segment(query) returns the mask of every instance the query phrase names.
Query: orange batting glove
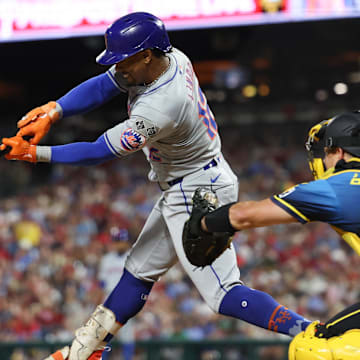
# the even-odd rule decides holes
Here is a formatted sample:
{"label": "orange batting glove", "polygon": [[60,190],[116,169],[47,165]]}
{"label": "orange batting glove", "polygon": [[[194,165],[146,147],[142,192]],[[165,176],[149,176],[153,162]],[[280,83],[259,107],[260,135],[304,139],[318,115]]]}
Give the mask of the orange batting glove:
{"label": "orange batting glove", "polygon": [[50,101],[50,102],[44,105],[35,108],[26,114],[17,124],[18,128],[20,129],[16,135],[22,137],[27,136],[31,136],[30,144],[34,145],[38,144],[41,139],[46,135],[50,128],[53,123],[54,123],[62,117],[62,110],[60,105],[54,101]]}
{"label": "orange batting glove", "polygon": [[8,160],[21,160],[30,162],[34,163],[37,161],[36,154],[36,145],[32,145],[21,137],[17,136],[10,138],[2,138],[2,144],[0,147],[0,151],[6,150],[8,146],[12,149],[4,156]]}

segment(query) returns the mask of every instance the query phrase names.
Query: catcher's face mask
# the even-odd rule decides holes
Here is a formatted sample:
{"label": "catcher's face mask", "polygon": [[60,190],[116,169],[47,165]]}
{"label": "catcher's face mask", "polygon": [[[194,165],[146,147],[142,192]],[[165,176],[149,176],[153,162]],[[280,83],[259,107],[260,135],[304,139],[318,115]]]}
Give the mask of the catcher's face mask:
{"label": "catcher's face mask", "polygon": [[323,161],[325,155],[324,150],[324,140],[325,130],[327,126],[333,119],[328,120],[324,120],[312,127],[309,132],[307,140],[305,144],[308,156],[309,165],[313,175],[315,179],[319,179],[325,175],[325,167]]}
{"label": "catcher's face mask", "polygon": [[349,154],[353,155],[355,157],[360,157],[360,111],[353,111],[340,114],[333,118],[321,122],[312,127],[309,132],[306,144],[310,168],[316,180],[325,176],[334,171],[334,168],[328,169],[325,170],[323,159],[325,157],[324,148],[330,149],[335,148],[341,148]]}

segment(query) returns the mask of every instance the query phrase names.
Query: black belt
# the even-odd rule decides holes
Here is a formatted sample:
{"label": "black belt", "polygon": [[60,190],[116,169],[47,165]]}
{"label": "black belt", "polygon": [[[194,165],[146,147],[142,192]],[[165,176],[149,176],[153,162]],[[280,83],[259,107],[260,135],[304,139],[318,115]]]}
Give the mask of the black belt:
{"label": "black belt", "polygon": [[[212,161],[203,167],[203,170],[208,170],[209,168],[216,167],[218,164],[218,160],[217,162],[214,158]],[[176,184],[181,183],[183,181],[183,177],[179,177],[179,178],[172,180],[166,183],[170,186],[168,187],[171,187]]]}

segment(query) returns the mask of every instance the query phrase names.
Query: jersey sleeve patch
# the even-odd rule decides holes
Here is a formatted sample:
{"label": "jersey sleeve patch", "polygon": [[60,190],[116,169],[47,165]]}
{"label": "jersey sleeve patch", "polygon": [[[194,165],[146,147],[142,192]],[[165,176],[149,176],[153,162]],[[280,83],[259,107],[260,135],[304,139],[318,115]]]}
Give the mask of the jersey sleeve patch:
{"label": "jersey sleeve patch", "polygon": [[134,117],[135,123],[135,127],[137,131],[138,131],[146,137],[153,137],[158,134],[159,130],[159,128],[153,123],[148,120],[144,118],[138,117]]}
{"label": "jersey sleeve patch", "polygon": [[131,152],[136,151],[140,149],[145,145],[146,141],[146,140],[145,136],[131,128],[128,128],[122,133],[120,141],[121,147],[124,151]]}
{"label": "jersey sleeve patch", "polygon": [[299,221],[300,222],[304,224],[310,221],[310,219],[309,219],[297,209],[293,206],[281,198],[280,196],[275,195],[270,198],[273,202],[284,210]]}

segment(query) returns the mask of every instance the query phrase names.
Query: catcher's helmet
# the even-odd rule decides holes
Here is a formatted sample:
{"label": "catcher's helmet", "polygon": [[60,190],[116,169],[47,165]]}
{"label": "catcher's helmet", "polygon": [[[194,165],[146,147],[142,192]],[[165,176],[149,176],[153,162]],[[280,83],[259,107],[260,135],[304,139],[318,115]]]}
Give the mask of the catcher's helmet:
{"label": "catcher's helmet", "polygon": [[360,157],[360,112],[358,111],[341,114],[333,118],[328,124],[325,129],[324,140],[325,141],[324,145],[329,148],[334,147],[339,147],[343,149],[347,152],[355,156]]}
{"label": "catcher's helmet", "polygon": [[172,48],[163,22],[158,18],[150,13],[142,12],[135,12],[121,17],[108,27],[105,34],[106,49],[95,60],[102,65],[111,65],[121,61],[128,57],[146,49],[158,49],[164,52],[169,52]]}
{"label": "catcher's helmet", "polygon": [[324,173],[324,169],[322,161],[324,147],[330,148],[339,147],[354,156],[360,157],[360,111],[353,111],[340,114],[328,120],[325,120],[317,124],[310,129],[306,145],[309,157],[310,167],[313,172],[315,179],[321,178]]}

